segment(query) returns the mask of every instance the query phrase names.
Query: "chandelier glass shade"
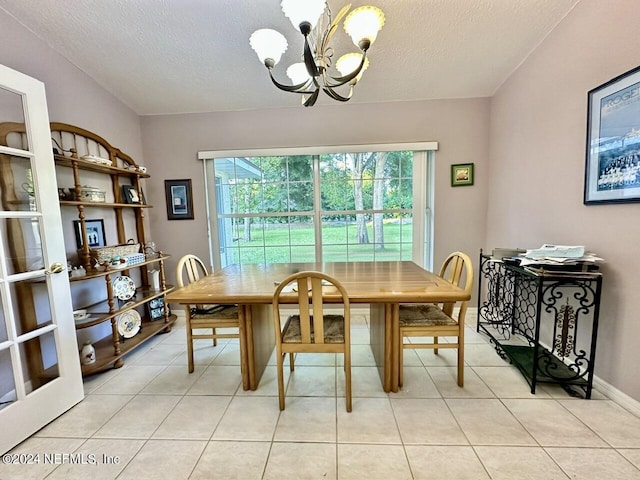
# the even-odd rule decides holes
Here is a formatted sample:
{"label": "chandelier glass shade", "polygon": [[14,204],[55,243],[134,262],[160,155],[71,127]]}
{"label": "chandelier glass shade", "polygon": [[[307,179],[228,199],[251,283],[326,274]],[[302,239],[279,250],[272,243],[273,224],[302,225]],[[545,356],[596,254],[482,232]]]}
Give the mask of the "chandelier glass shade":
{"label": "chandelier glass shade", "polygon": [[[361,78],[369,63],[367,53],[385,22],[384,14],[379,8],[371,6],[359,7],[350,12],[351,4],[345,5],[334,18],[325,0],[282,0],[281,5],[284,14],[304,37],[304,42],[301,62],[293,64],[287,68],[286,73],[293,83],[289,85],[278,82],[273,75],[273,69],[280,60],[288,46],[287,40],[281,33],[271,29],[258,29],[250,36],[250,45],[267,69],[274,85],[284,91],[301,94],[303,106],[314,106],[321,90],[336,101],[346,102],[352,97],[354,87]],[[346,53],[334,63],[334,52],[330,43],[341,21],[345,16],[344,29],[361,52]]]}

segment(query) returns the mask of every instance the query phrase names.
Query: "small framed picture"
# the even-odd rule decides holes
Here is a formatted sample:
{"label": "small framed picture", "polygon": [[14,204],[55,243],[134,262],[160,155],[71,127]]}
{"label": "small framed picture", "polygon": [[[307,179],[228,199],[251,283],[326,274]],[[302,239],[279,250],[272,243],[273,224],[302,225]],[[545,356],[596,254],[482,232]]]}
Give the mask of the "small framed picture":
{"label": "small framed picture", "polygon": [[[91,248],[106,246],[104,228],[104,223],[102,219],[84,220],[88,246]],[[81,220],[73,220],[77,248],[82,249],[84,244],[81,224]]]}
{"label": "small framed picture", "polygon": [[149,313],[149,317],[151,321],[163,319],[165,314],[165,307],[168,314],[168,305],[166,308],[165,306],[163,297],[158,297],[149,301],[147,305]]}
{"label": "small framed picture", "polygon": [[192,194],[191,185],[191,179],[184,179],[180,180],[165,180],[165,191],[168,220],[194,219]]}
{"label": "small framed picture", "polygon": [[640,202],[640,105],[638,101],[640,90],[640,66],[595,88],[588,92],[587,133],[584,194],[583,203],[587,205],[609,203]]}
{"label": "small framed picture", "polygon": [[132,185],[122,185],[123,199],[125,203],[130,204],[139,204],[143,202],[140,196],[136,187]]}
{"label": "small framed picture", "polygon": [[474,163],[467,163],[465,164],[457,164],[451,165],[451,187],[460,186],[464,186],[473,185],[474,181]]}

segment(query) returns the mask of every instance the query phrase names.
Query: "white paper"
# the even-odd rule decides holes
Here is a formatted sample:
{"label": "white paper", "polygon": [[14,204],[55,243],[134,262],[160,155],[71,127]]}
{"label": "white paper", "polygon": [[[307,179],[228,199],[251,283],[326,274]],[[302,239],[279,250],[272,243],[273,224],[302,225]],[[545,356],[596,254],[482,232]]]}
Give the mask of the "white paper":
{"label": "white paper", "polygon": [[540,248],[536,249],[527,250],[525,256],[530,259],[551,258],[565,258],[576,259],[584,256],[585,252],[585,246],[569,246],[559,245],[543,244]]}

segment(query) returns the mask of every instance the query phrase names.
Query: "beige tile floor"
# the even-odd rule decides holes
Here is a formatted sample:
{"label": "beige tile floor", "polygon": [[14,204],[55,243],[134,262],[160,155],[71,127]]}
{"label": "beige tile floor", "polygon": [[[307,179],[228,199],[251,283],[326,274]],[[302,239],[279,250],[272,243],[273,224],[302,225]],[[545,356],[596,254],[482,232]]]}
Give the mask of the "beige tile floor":
{"label": "beige tile floor", "polygon": [[368,321],[362,310],[353,315],[353,413],[345,413],[342,359],[329,355],[299,355],[295,373],[288,376],[286,411],[278,411],[275,360],[270,363],[257,391],[242,391],[237,342],[228,340],[214,348],[206,341],[197,341],[195,373],[187,374],[184,326],[179,324],[171,333],[159,336],[127,357],[125,366],[85,379],[85,400],[14,449],[18,453],[72,453],[86,464],[74,464],[68,459],[46,464],[14,466],[0,464],[0,479],[117,479],[296,479],[447,479],[543,480],[558,479],[640,479],[640,419],[596,391],[590,401],[569,397],[562,388],[539,386],[535,396],[515,368],[500,359],[472,324],[467,328],[465,388],[458,388],[455,381],[455,351],[444,350],[436,357],[430,350],[405,352],[405,386],[399,393],[384,394],[368,344]]}

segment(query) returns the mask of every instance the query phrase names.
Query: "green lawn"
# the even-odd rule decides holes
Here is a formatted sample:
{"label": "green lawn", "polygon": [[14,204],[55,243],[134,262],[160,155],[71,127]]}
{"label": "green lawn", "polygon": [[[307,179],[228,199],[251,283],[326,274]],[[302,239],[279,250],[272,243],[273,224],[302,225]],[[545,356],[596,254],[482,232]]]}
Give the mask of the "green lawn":
{"label": "green lawn", "polygon": [[[411,222],[402,224],[389,222],[384,224],[384,248],[379,248],[374,242],[372,226],[368,224],[369,244],[355,244],[356,226],[352,224],[322,227],[323,261],[360,261],[383,260],[411,260],[412,228]],[[251,231],[252,239],[248,243],[240,239],[231,246],[232,256],[231,263],[262,263],[307,262],[315,260],[314,233],[312,226],[277,226],[269,225],[266,229],[259,225],[253,225]]]}

